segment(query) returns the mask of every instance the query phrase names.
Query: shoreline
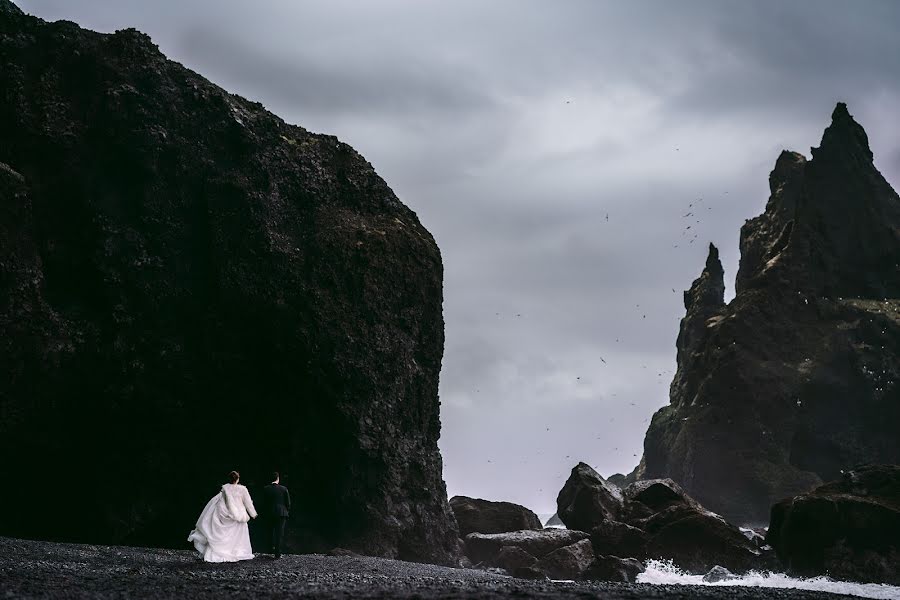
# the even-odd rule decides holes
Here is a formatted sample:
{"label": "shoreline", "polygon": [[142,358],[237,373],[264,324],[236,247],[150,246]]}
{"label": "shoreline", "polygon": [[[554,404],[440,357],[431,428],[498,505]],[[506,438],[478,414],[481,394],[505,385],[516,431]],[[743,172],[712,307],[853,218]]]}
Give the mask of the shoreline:
{"label": "shoreline", "polygon": [[203,563],[190,549],[180,550],[49,542],[0,537],[0,597],[16,599],[33,598],[197,598],[341,598],[492,598],[543,599],[547,598],[662,599],[751,599],[792,600],[854,598],[846,595],[781,588],[745,587],[707,587],[686,585],[532,581],[471,569],[453,568],[381,558],[356,556],[288,555],[277,561],[265,555],[239,563]]}

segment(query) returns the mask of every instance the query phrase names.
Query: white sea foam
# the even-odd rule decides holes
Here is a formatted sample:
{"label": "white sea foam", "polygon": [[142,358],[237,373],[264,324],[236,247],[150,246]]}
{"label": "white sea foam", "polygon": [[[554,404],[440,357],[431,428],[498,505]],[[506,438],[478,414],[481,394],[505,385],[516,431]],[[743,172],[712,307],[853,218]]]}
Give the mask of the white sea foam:
{"label": "white sea foam", "polygon": [[792,578],[780,573],[763,573],[751,572],[741,578],[713,583],[704,582],[701,575],[689,575],[668,561],[649,560],[645,571],[638,576],[637,583],[719,586],[766,587],[777,588],[789,588],[845,594],[869,598],[888,600],[900,600],[900,587],[881,584],[867,584],[837,581],[824,577],[805,579]]}

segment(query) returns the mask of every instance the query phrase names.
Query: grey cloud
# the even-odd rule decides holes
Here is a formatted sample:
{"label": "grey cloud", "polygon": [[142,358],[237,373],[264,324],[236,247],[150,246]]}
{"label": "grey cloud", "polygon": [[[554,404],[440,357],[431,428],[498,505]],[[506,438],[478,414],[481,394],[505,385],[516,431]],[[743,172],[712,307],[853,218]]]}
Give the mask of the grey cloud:
{"label": "grey cloud", "polygon": [[493,104],[488,96],[448,68],[435,71],[432,66],[409,60],[403,62],[371,61],[371,56],[359,56],[353,63],[345,65],[328,64],[314,58],[300,54],[284,57],[257,51],[237,40],[228,38],[204,27],[184,32],[179,52],[199,62],[210,65],[213,78],[228,82],[235,88],[249,91],[282,107],[295,107],[296,111],[340,113],[365,111],[370,114],[391,113],[409,118],[411,114],[424,112],[434,116],[444,112],[466,112],[485,109]]}

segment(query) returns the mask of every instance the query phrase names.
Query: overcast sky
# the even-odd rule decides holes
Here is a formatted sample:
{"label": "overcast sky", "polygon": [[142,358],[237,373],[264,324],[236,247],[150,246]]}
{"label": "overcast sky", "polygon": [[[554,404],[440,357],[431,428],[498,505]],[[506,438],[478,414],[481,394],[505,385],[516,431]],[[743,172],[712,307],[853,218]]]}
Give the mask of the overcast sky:
{"label": "overcast sky", "polygon": [[737,271],[739,226],[765,207],[768,174],[782,148],[808,153],[818,143],[836,101],[842,100],[868,131],[877,165],[896,189],[900,180],[900,2],[759,1],[641,2],[489,0],[328,1],[277,0],[16,0],[24,10],[48,20],[67,19],[104,33],[131,26],[147,32],[166,54],[235,93],[260,102],[287,121],[339,137],[362,153],[437,239],[445,265],[446,348],[441,383],[444,473],[449,493],[520,502],[541,513],[554,513],[556,496],[571,467],[581,459],[605,474],[628,471],[638,462],[649,416],[668,401],[679,319],[683,316],[682,292],[701,271],[709,241],[720,248],[729,285]]}

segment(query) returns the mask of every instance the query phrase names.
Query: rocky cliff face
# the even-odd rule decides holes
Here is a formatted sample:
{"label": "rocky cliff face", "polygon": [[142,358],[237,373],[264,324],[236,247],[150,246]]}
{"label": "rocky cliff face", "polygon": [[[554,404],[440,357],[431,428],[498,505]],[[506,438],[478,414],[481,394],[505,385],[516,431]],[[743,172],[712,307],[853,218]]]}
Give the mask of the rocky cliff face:
{"label": "rocky cliff face", "polygon": [[182,545],[202,507],[231,469],[239,469],[253,492],[273,467],[284,472],[296,504],[288,528],[289,550],[312,550],[340,546],[366,553],[423,561],[454,562],[458,537],[440,474],[438,380],[443,344],[441,256],[433,238],[361,156],[337,139],[289,125],[254,103],[228,93],[162,55],[147,36],[131,29],[104,36],[66,22],[48,23],[25,15],[3,0],[0,16],[0,439],[0,533],[19,536],[152,545]]}
{"label": "rocky cliff face", "polygon": [[813,148],[811,161],[793,152],[782,152],[770,176],[771,195],[764,213],[746,223],[741,230],[741,258],[734,299],[727,306],[722,303],[722,267],[712,246],[705,271],[685,295],[686,314],[678,338],[678,369],[670,389],[670,405],[655,413],[646,436],[644,457],[633,476],[643,478],[671,477],[704,505],[736,522],[767,522],[770,506],[780,499],[805,492],[860,462],[900,462],[900,199],[874,166],[865,131],[839,103],[818,148]]}

